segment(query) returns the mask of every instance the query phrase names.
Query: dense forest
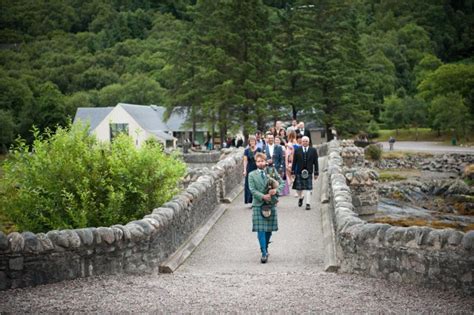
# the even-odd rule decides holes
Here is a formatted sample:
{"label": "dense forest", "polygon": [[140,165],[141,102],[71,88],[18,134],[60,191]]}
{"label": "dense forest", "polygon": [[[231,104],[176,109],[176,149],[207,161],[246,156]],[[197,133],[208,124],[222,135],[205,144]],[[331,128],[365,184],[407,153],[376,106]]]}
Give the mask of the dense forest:
{"label": "dense forest", "polygon": [[474,0],[319,0],[315,1],[253,0],[155,0],[0,0],[0,144],[4,149],[19,135],[30,140],[32,125],[36,125],[40,130],[66,124],[78,107],[114,106],[119,102],[165,105],[170,110],[177,106],[189,108],[190,123],[202,122],[222,136],[243,127],[246,134],[274,120],[295,118],[313,121],[326,128],[335,126],[340,133],[347,135],[379,128],[430,127],[441,132],[448,131],[463,135],[474,128]]}

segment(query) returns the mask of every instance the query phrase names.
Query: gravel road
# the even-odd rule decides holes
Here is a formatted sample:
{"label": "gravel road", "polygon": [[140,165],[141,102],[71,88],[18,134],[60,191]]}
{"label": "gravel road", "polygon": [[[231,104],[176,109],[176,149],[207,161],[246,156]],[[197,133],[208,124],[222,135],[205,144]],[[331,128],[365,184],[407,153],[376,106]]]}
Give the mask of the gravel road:
{"label": "gravel road", "polygon": [[266,312],[295,313],[427,313],[446,314],[461,313],[474,314],[474,299],[453,291],[445,291],[363,277],[358,275],[326,273],[322,271],[324,254],[322,248],[318,203],[310,212],[296,206],[297,200],[294,196],[282,197],[279,206],[279,231],[275,233],[270,249],[270,255],[268,264],[260,264],[258,245],[255,233],[251,233],[251,210],[243,204],[243,196],[239,195],[189,259],[173,274],[159,274],[102,276],[80,279],[35,287],[0,292],[0,313],[20,313],[33,312],[44,313],[101,312],[114,313],[118,312],[149,313],[261,313]]}
{"label": "gravel road", "polygon": [[[410,151],[427,152],[443,154],[444,153],[474,153],[474,147],[470,147],[452,146],[437,142],[409,141],[397,141],[394,145],[394,151]],[[387,141],[382,142],[385,151],[389,151],[389,145]]]}

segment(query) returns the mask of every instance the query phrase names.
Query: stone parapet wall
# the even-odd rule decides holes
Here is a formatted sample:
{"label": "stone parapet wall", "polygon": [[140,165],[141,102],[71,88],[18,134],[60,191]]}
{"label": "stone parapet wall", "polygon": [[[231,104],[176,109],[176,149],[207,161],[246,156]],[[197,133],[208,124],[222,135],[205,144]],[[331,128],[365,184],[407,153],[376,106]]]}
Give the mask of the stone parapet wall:
{"label": "stone parapet wall", "polygon": [[328,154],[328,147],[327,143],[324,143],[319,145],[313,146],[316,147],[318,154],[319,157],[327,156]]}
{"label": "stone parapet wall", "polygon": [[207,151],[197,152],[189,151],[189,153],[186,153],[182,155],[185,162],[189,164],[209,164],[216,163],[220,160],[222,153],[223,152],[217,151]]}
{"label": "stone parapet wall", "polygon": [[162,262],[186,241],[188,237],[210,217],[219,203],[221,195],[232,188],[231,185],[240,185],[243,178],[243,150],[236,150],[228,153],[227,157],[219,162],[206,174],[199,177],[170,201],[157,208],[140,220],[130,222],[125,225],[116,225],[109,227],[88,228],[71,230],[52,231],[36,234],[28,232],[4,234],[0,232],[0,290],[30,286],[95,275],[106,274],[151,272],[158,270],[158,266]]}
{"label": "stone parapet wall", "polygon": [[359,147],[356,147],[353,140],[343,140],[339,142],[342,148],[341,155],[343,159],[344,165],[349,166],[347,167],[357,166],[361,167],[360,166],[364,165],[364,149]]}
{"label": "stone parapet wall", "polygon": [[342,148],[338,141],[332,141],[329,145],[328,173],[329,177],[330,203],[334,218],[334,225],[337,247],[337,253],[341,271],[368,275],[392,280],[431,285],[446,288],[458,288],[469,294],[474,294],[474,231],[465,233],[451,229],[434,229],[426,227],[398,227],[387,224],[371,223],[361,220],[354,211],[350,188],[347,184],[343,171],[343,160],[341,156]]}
{"label": "stone parapet wall", "polygon": [[366,168],[348,168],[344,167],[342,171],[351,190],[352,203],[354,207],[354,210],[357,214],[362,215],[374,214],[377,210],[378,202],[379,200],[377,187],[378,175],[374,170]]}

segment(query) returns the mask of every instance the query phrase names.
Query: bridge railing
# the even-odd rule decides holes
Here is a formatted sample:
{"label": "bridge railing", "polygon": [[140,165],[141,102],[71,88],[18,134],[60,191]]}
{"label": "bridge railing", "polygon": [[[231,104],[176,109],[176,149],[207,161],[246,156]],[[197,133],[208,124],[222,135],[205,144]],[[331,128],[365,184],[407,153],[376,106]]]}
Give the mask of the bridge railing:
{"label": "bridge railing", "polygon": [[460,289],[469,294],[474,294],[474,230],[466,233],[452,229],[438,229],[417,226],[401,227],[378,223],[369,223],[360,219],[354,210],[351,194],[351,189],[347,184],[343,169],[342,149],[339,141],[331,141],[328,147],[328,165],[330,205],[329,209],[334,220],[334,227],[336,239],[337,258],[339,262],[341,271],[368,275],[398,281],[417,283],[445,288],[455,288]]}

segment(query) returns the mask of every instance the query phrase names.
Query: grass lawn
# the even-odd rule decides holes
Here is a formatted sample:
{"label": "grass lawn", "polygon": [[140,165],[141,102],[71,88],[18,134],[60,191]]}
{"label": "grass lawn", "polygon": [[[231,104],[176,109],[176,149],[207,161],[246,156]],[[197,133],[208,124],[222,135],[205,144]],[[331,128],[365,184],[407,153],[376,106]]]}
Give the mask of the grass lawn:
{"label": "grass lawn", "polygon": [[382,159],[400,159],[412,156],[415,156],[425,158],[430,158],[434,156],[434,154],[429,152],[422,152],[402,151],[385,151],[383,152],[382,153]]}
{"label": "grass lawn", "polygon": [[[397,141],[416,141],[416,132],[414,128],[406,129],[391,130],[381,129],[379,132],[379,137],[371,140],[378,142],[383,141],[381,142],[388,141],[390,136],[394,136]],[[418,128],[418,141],[431,141],[442,142],[446,144],[451,144],[451,134],[446,132],[442,133],[438,137],[438,132],[433,130],[429,128]],[[467,136],[467,139],[457,139],[457,144],[468,145],[474,145],[474,132]]]}

